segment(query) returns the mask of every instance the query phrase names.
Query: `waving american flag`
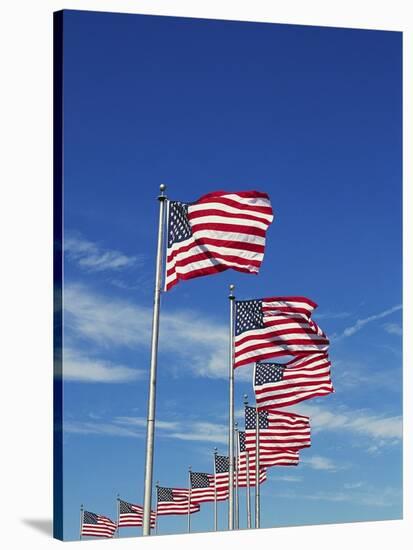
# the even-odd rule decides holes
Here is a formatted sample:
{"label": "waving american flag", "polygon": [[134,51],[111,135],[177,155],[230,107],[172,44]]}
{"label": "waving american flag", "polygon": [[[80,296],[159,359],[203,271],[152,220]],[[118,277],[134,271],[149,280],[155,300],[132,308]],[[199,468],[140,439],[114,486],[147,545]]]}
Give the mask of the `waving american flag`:
{"label": "waving american flag", "polygon": [[248,273],[258,273],[264,255],[266,232],[273,219],[273,214],[269,196],[265,193],[254,191],[230,192],[218,191],[206,195],[193,203],[187,203],[175,201],[167,201],[167,252],[165,290],[169,290],[179,281],[220,272],[229,268]]}
{"label": "waving american flag", "polygon": [[[130,503],[123,500],[119,499],[119,527],[142,526],[143,524],[143,507],[140,505]],[[156,517],[156,513],[153,511],[151,511],[150,521],[151,527],[155,527]]]}
{"label": "waving american flag", "polygon": [[312,353],[327,352],[329,341],[325,334],[311,318],[311,313],[317,306],[314,302],[304,297],[272,297],[260,299],[239,301],[235,302],[236,319],[235,324],[235,355],[234,368],[260,360],[272,357],[293,355],[300,356]]}
{"label": "waving american flag", "polygon": [[254,377],[254,387],[258,409],[272,410],[295,404],[307,399],[328,395],[334,391],[330,375],[331,364],[327,354],[311,354],[293,359],[286,364],[268,363],[256,363]]}
{"label": "waving american flag", "polygon": [[88,536],[101,537],[112,538],[117,529],[117,525],[109,518],[105,516],[93,513],[85,510],[83,513],[82,517],[81,536]]}
{"label": "waving american flag", "polygon": [[[188,514],[189,494],[189,489],[169,488],[161,487],[157,486],[157,515],[184,515]],[[190,514],[199,512],[200,508],[199,504],[190,502]]]}
{"label": "waving american flag", "polygon": [[[278,411],[270,412],[264,410],[259,412],[259,452],[262,453],[288,449],[296,451],[303,448],[311,446],[310,424],[309,417],[292,413]],[[245,444],[247,451],[254,451],[256,448],[256,408],[247,406],[245,409]]]}

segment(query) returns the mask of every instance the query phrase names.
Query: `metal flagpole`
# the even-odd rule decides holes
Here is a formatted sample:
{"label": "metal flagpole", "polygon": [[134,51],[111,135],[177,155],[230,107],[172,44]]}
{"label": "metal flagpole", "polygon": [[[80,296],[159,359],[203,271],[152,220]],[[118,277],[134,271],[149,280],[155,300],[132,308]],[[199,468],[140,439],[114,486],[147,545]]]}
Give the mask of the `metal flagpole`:
{"label": "metal flagpole", "polygon": [[217,490],[216,469],[216,463],[217,451],[217,447],[215,447],[214,450],[214,531],[217,531],[218,527],[217,504]]}
{"label": "metal flagpole", "polygon": [[81,504],[80,509],[80,540],[82,540],[82,529],[83,525],[84,511],[83,504]]}
{"label": "metal flagpole", "polygon": [[[155,534],[158,534],[158,520],[157,507],[156,505],[155,516]],[[156,486],[155,484],[156,492],[156,501],[157,499],[158,489],[159,485],[159,481],[156,481]]]}
{"label": "metal flagpole", "polygon": [[191,466],[189,466],[188,473],[189,483],[188,502],[188,515],[187,513],[188,519],[188,533],[190,533],[191,529],[191,512],[190,508],[191,502]]}
{"label": "metal flagpole", "polygon": [[[245,450],[246,462],[246,486],[247,484],[246,500],[247,524],[247,528],[250,529],[251,527],[251,503],[250,480],[249,457],[249,451]],[[248,399],[246,394],[244,394],[244,407],[248,406]]]}
{"label": "metal flagpole", "polygon": [[117,537],[121,536],[120,535],[119,529],[120,513],[120,495],[118,492],[117,497]]}
{"label": "metal flagpole", "polygon": [[230,304],[230,331],[229,354],[229,445],[228,455],[229,457],[229,497],[228,502],[229,506],[228,517],[228,530],[234,530],[234,369],[233,365],[234,361],[234,313],[235,297],[233,293],[235,287],[232,283],[229,287],[230,292],[229,296]]}
{"label": "metal flagpole", "polygon": [[156,377],[159,329],[159,314],[160,306],[162,259],[163,238],[165,218],[165,203],[167,198],[164,194],[166,186],[161,184],[158,198],[160,205],[159,216],[156,265],[152,332],[150,372],[147,422],[146,451],[144,493],[143,528],[143,535],[146,536],[150,535],[150,519],[152,504],[152,491],[153,469],[155,418],[156,390]]}
{"label": "metal flagpole", "polygon": [[235,529],[239,529],[239,495],[238,472],[238,422],[234,422],[234,434],[235,444],[234,463],[235,485]]}
{"label": "metal flagpole", "polygon": [[256,449],[255,472],[255,528],[260,528],[260,485],[259,481],[260,473],[260,461],[259,461],[260,443],[259,415],[257,406],[256,409]]}

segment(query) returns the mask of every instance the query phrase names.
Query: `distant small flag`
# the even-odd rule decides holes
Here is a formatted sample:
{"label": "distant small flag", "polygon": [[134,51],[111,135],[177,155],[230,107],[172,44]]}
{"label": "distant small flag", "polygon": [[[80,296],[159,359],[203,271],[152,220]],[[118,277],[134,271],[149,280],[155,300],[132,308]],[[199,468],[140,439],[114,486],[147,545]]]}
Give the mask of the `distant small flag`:
{"label": "distant small flag", "polygon": [[334,391],[331,379],[331,364],[327,354],[311,354],[293,359],[286,364],[268,363],[256,363],[254,377],[254,387],[258,409],[270,410],[292,405],[307,399],[328,395]]}
{"label": "distant small flag", "polygon": [[[191,502],[197,503],[215,501],[215,479],[214,475],[210,474],[190,471],[191,489]],[[228,488],[217,487],[217,493],[216,495],[217,501],[220,501],[228,499]]]}
{"label": "distant small flag", "polygon": [[84,536],[90,536],[112,538],[117,529],[117,525],[110,519],[104,516],[90,512],[85,510],[83,513],[81,535]]}
{"label": "distant small flag", "polygon": [[[129,503],[123,500],[119,499],[119,527],[131,527],[135,526],[139,527],[143,525],[143,507],[139,505]],[[150,519],[151,527],[154,528],[156,521],[156,513],[152,510]]]}
{"label": "distant small flag", "polygon": [[[266,468],[274,466],[296,466],[299,462],[299,453],[296,451],[288,449],[277,450],[265,452],[261,450],[260,455],[260,468]],[[249,451],[246,450],[245,441],[245,432],[239,431],[239,453],[238,468],[241,476],[241,474],[247,471],[247,451],[248,453],[248,463],[250,472],[255,472],[256,460],[255,447]]]}
{"label": "distant small flag", "polygon": [[[228,488],[229,486],[229,458],[226,456],[216,455],[215,466],[217,485],[217,487]],[[239,472],[238,477],[238,487],[246,487],[246,472]],[[264,468],[260,470],[259,480],[260,484],[266,481],[266,472]],[[255,469],[250,472],[250,486],[255,486]],[[234,485],[236,485],[236,474],[234,471]]]}
{"label": "distant small flag", "polygon": [[[246,470],[242,470],[238,472],[238,487],[247,487],[247,474]],[[253,470],[250,469],[249,476],[249,483],[250,487],[254,487],[256,483],[256,475],[255,469]],[[260,485],[267,480],[267,475],[266,468],[260,468],[259,481]]]}
{"label": "distant small flag", "polygon": [[[162,487],[157,487],[157,515],[183,515],[188,514],[189,493],[189,489],[168,488]],[[199,512],[200,508],[199,504],[190,502],[190,514]]]}
{"label": "distant small flag", "polygon": [[327,352],[330,340],[310,317],[312,312],[317,306],[314,302],[304,297],[272,297],[260,299],[240,301],[235,302],[236,317],[235,322],[235,355],[234,368],[268,358],[287,355],[300,356],[312,353]]}
{"label": "distant small flag", "polygon": [[[277,411],[267,412],[266,410],[259,412],[259,451],[261,457],[261,453],[288,449],[296,451],[303,448],[311,446],[310,424],[309,417],[292,413]],[[256,447],[256,411],[254,407],[247,406],[245,409],[245,443],[247,451],[255,451]]]}
{"label": "distant small flag", "polygon": [[274,217],[268,194],[256,191],[229,192],[217,191],[203,196],[194,203],[186,203],[168,200],[166,280],[164,289],[169,290],[179,281],[220,272],[229,268],[248,273],[258,273],[264,255],[266,232]]}

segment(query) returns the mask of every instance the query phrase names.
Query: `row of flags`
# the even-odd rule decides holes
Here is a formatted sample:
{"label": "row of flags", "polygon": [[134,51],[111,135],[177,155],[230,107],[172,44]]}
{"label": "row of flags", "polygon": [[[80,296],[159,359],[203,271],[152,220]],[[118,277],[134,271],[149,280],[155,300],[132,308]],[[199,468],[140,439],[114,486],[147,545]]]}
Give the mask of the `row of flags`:
{"label": "row of flags", "polygon": [[[269,196],[260,191],[220,192],[210,193],[191,203],[167,200],[161,186],[157,257],[149,393],[144,498],[144,507],[120,501],[118,512],[118,525],[107,518],[87,512],[82,521],[93,519],[94,528],[88,527],[83,533],[102,531],[100,536],[112,536],[119,526],[143,525],[143,535],[149,535],[159,515],[187,515],[189,529],[191,514],[199,512],[201,503],[216,501],[229,500],[229,529],[233,528],[234,488],[255,486],[255,526],[259,528],[259,487],[266,479],[268,467],[298,466],[300,451],[311,445],[310,418],[282,409],[308,399],[327,395],[334,391],[331,380],[328,337],[311,317],[318,304],[303,296],[283,296],[235,301],[231,286],[230,302],[231,306],[229,400],[229,444],[228,457],[215,454],[214,473],[189,471],[189,488],[157,487],[156,510],[152,511],[152,486],[157,354],[162,269],[164,273],[163,290],[168,292],[179,282],[220,272],[230,268],[245,273],[257,274],[264,257],[267,231],[274,217]],[[256,398],[256,407],[245,405],[245,431],[237,431],[238,456],[234,456],[233,370],[242,366],[254,364],[253,385]],[[162,259],[162,241],[166,206],[166,254]],[[277,357],[291,357],[287,363],[267,362]]]}
{"label": "row of flags", "polygon": [[[259,485],[267,480],[267,468],[281,466],[297,466],[299,462],[299,451],[311,445],[310,426],[309,417],[287,412],[271,412],[262,410],[258,412],[259,430],[259,470],[258,479]],[[214,473],[189,471],[189,487],[183,488],[156,486],[156,510],[151,510],[150,525],[152,529],[156,528],[158,517],[168,515],[186,516],[199,512],[202,503],[228,500],[229,492],[229,457],[214,452]],[[257,444],[256,431],[257,408],[245,405],[245,431],[237,430],[237,452],[234,485],[238,488],[254,487],[257,481],[256,456]],[[143,523],[143,506],[118,499],[118,519],[117,523],[107,517],[87,511],[82,512],[81,536],[112,537],[122,527],[141,527]]]}

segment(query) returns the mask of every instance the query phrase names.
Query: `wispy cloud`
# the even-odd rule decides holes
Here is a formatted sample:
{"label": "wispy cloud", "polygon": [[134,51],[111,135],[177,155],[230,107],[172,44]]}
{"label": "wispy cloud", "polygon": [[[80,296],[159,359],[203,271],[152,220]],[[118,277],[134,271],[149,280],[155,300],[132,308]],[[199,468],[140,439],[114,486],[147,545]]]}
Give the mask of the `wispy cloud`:
{"label": "wispy cloud", "polygon": [[365,485],[365,483],[360,481],[359,482],[345,483],[343,484],[344,489],[348,489],[348,490],[360,488],[361,486]]}
{"label": "wispy cloud", "polygon": [[403,333],[401,325],[396,323],[387,323],[383,325],[384,330],[388,333],[400,336],[402,336],[402,332]]}
{"label": "wispy cloud", "polygon": [[352,326],[345,328],[343,332],[338,335],[336,335],[331,339],[336,341],[353,335],[358,332],[367,324],[379,319],[386,317],[391,314],[402,309],[402,305],[396,305],[396,306],[366,318],[357,320]]}
{"label": "wispy cloud", "polygon": [[[226,426],[204,421],[168,421],[158,420],[155,427],[160,431],[162,436],[165,437],[189,441],[200,441],[209,442],[226,443],[227,439]],[[146,427],[146,419],[141,417],[118,417],[114,419],[114,423],[123,425],[132,426]]]}
{"label": "wispy cloud", "polygon": [[82,268],[88,271],[92,271],[96,272],[103,271],[117,271],[135,265],[142,263],[142,256],[129,256],[119,251],[115,250],[105,249],[96,243],[87,240],[78,235],[70,234],[64,239],[64,250],[69,260],[75,262]]}
{"label": "wispy cloud", "polygon": [[66,420],[64,423],[64,432],[80,435],[97,435],[102,436],[125,437],[143,437],[144,433],[131,428],[114,424],[110,422],[107,423],[103,422],[98,422]]}
{"label": "wispy cloud", "polygon": [[[71,420],[64,423],[64,428],[66,432],[82,435],[93,435],[124,437],[144,437],[146,433],[146,418],[140,417],[136,417],[120,416],[110,420],[80,421]],[[157,420],[156,427],[160,437],[190,441],[194,441],[211,443],[227,443],[227,439],[226,426],[203,421],[190,421],[186,420],[186,422]]]}
{"label": "wispy cloud", "polygon": [[336,471],[341,468],[330,459],[326,457],[315,455],[307,457],[304,455],[300,457],[301,462],[312,469],[319,470]]}
{"label": "wispy cloud", "polygon": [[401,363],[394,361],[390,365],[388,360],[373,364],[371,360],[367,361],[352,357],[343,359],[334,358],[333,362],[334,376],[334,385],[337,393],[350,390],[364,392],[367,386],[371,389],[389,392],[401,392]]}
{"label": "wispy cloud", "polygon": [[65,380],[83,382],[118,383],[129,382],[141,378],[145,375],[142,370],[134,369],[105,360],[87,355],[74,349],[66,347],[64,351],[63,364],[63,375]]}
{"label": "wispy cloud", "polygon": [[277,478],[270,477],[269,480],[272,481],[276,482],[281,481],[285,482],[298,483],[302,481],[302,477],[298,476],[290,475],[283,475],[279,476],[275,477]]}
{"label": "wispy cloud", "polygon": [[399,441],[402,437],[402,416],[387,416],[374,414],[365,410],[349,410],[341,408],[332,412],[325,408],[312,404],[307,404],[301,403],[296,406],[295,410],[310,417],[313,431],[340,430],[385,442],[392,443],[393,440]]}
{"label": "wispy cloud", "polygon": [[315,319],[338,319],[347,318],[351,316],[351,313],[347,312],[332,312],[328,311],[319,313],[316,311],[313,315]]}
{"label": "wispy cloud", "polygon": [[[102,349],[126,346],[124,347],[149,349],[151,334],[152,309],[124,300],[106,297],[92,292],[84,285],[68,285],[64,292],[65,322],[74,337],[91,342]],[[180,362],[180,373],[183,367],[194,375],[215,378],[227,378],[227,353],[228,339],[226,327],[201,313],[194,310],[178,310],[173,312],[163,311],[160,326],[160,352],[173,352],[176,362]]]}
{"label": "wispy cloud", "polygon": [[401,490],[393,487],[385,487],[381,488],[373,487],[363,487],[359,486],[360,490],[345,491],[317,491],[308,494],[290,490],[277,493],[277,497],[299,499],[314,501],[339,502],[351,502],[370,507],[387,507],[399,504],[402,494]]}

